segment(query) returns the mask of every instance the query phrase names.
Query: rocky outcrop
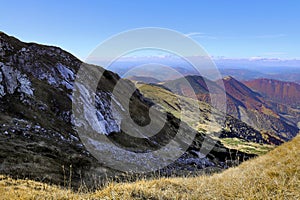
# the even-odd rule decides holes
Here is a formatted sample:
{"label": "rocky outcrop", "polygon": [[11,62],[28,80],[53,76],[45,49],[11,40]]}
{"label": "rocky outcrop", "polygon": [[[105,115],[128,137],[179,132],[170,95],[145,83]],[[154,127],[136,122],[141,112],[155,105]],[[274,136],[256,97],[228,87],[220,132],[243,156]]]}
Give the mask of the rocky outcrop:
{"label": "rocky outcrop", "polygon": [[12,67],[4,65],[0,63],[0,81],[1,85],[0,87],[2,91],[1,94],[2,98],[5,94],[12,94],[16,91],[23,95],[29,96],[33,96],[33,88],[31,87],[31,83],[30,81],[25,74],[21,74],[21,72],[17,70],[14,70]]}

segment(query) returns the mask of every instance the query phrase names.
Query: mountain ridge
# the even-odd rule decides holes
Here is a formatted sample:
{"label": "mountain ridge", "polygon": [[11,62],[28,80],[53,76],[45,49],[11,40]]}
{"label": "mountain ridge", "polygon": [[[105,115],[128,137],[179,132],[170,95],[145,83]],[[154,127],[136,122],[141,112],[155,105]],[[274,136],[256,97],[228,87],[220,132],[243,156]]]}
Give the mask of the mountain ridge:
{"label": "mountain ridge", "polygon": [[[274,102],[270,102],[262,97],[259,93],[252,90],[240,81],[238,81],[232,77],[228,77],[222,80],[212,81],[199,76],[187,76],[186,79],[192,87],[193,91],[184,91],[184,89],[189,87],[184,86],[184,78],[168,81],[162,84],[164,86],[178,94],[181,95],[185,92],[186,94],[195,92],[198,100],[210,103],[210,92],[215,95],[225,92],[227,97],[226,99],[227,103],[227,113],[245,122],[260,131],[265,131],[278,136],[285,141],[289,140],[295,136],[298,132],[297,122],[300,118],[299,117],[298,111],[289,112],[287,117],[280,109],[276,108],[282,106]],[[208,91],[205,80],[209,82],[211,91]],[[220,84],[224,84],[225,90],[221,87],[219,87]],[[285,111],[290,110],[285,107]]]}
{"label": "mountain ridge", "polygon": [[272,101],[274,101],[278,102],[282,104],[290,105],[295,107],[300,100],[300,85],[294,82],[288,82],[272,79],[264,78],[260,78],[262,79],[256,79],[242,82],[246,85]]}

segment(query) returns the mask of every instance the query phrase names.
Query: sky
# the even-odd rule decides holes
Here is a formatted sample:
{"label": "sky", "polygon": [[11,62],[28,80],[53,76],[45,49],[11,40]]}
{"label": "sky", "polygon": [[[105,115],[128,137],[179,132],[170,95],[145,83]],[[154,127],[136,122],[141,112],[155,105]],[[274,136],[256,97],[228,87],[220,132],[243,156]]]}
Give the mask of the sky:
{"label": "sky", "polygon": [[175,30],[191,37],[201,45],[213,57],[244,58],[261,57],[265,58],[300,59],[300,11],[300,1],[294,0],[239,1],[235,0],[227,1],[208,0],[210,1],[192,0],[181,1],[177,0],[100,0],[90,1],[78,0],[63,1],[55,0],[47,1],[25,0],[12,0],[8,1],[0,0],[1,9],[0,14],[0,30],[24,41],[58,46],[72,53],[83,61],[101,42],[114,35],[134,28],[153,27],[161,27]]}

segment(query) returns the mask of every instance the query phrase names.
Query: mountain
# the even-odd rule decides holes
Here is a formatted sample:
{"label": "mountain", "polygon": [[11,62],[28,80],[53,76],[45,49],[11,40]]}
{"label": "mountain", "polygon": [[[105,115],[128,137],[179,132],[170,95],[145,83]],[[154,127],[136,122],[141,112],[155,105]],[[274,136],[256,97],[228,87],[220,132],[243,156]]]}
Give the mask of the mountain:
{"label": "mountain", "polygon": [[300,161],[299,154],[300,137],[298,136],[291,141],[275,149],[267,154],[243,163],[238,167],[229,169],[221,173],[210,176],[201,176],[193,178],[164,178],[152,180],[143,180],[132,183],[121,183],[112,185],[93,194],[93,197],[102,198],[107,197],[112,198],[116,196],[126,199],[170,199],[170,197],[178,199],[212,199],[221,200],[244,199],[300,199],[300,194],[299,189],[300,173],[298,165]]}
{"label": "mountain", "polygon": [[262,130],[274,132],[281,138],[285,140],[288,140],[294,137],[299,131],[298,127],[298,123],[300,119],[300,109],[293,108],[289,105],[283,104],[274,99],[267,98],[258,92],[254,91],[244,84],[231,77],[223,78],[223,82],[227,93],[233,97],[242,101],[242,107],[237,107],[237,111],[241,114],[238,117],[252,126]]}
{"label": "mountain", "polygon": [[220,73],[221,73],[223,77],[231,76],[240,81],[251,80],[257,78],[267,77],[268,75],[254,70],[244,69],[238,69],[224,68],[220,68]]}
{"label": "mountain", "polygon": [[[298,69],[289,69],[291,70],[285,69],[286,71],[285,73],[271,74],[268,76],[267,76],[263,78],[274,79],[284,81],[294,82],[300,84],[300,71],[299,73]],[[290,72],[291,72],[292,70],[292,73],[287,73]]]}
{"label": "mountain", "polygon": [[223,77],[230,76],[231,76],[240,81],[250,81],[256,79],[271,79],[283,81],[294,82],[299,84],[300,82],[300,73],[298,68],[294,67],[261,67],[260,69],[252,70],[246,69],[240,68],[242,69],[220,68],[219,70]]}
{"label": "mountain", "polygon": [[238,198],[243,199],[300,199],[299,187],[300,177],[299,164],[300,160],[299,155],[300,151],[299,147],[300,143],[300,137],[296,136],[293,140],[282,145],[267,154],[245,162],[237,167],[229,169],[221,173],[209,176],[205,175],[201,175],[196,177],[170,178],[159,177],[149,180],[142,179],[135,182],[117,183],[114,182],[101,188],[94,192],[76,192],[53,185],[44,184],[40,182],[29,180],[17,180],[4,176],[0,176],[0,194],[7,199],[17,199],[21,197],[24,199],[115,199],[113,198],[138,200],[143,199],[203,199],[230,200]]}
{"label": "mountain", "polygon": [[[147,153],[162,148],[172,140],[176,134],[182,134],[186,140],[192,137],[192,132],[196,135],[187,151],[170,165],[160,170],[161,175],[175,175],[195,173],[206,171],[221,170],[231,165],[226,161],[231,160],[234,164],[254,156],[235,150],[231,150],[203,133],[196,132],[186,124],[168,112],[162,115],[161,111],[155,109],[155,104],[141,94],[129,80],[122,79],[116,74],[98,66],[86,64],[67,52],[57,47],[22,42],[15,38],[0,32],[0,126],[0,173],[16,177],[36,179],[58,184],[65,185],[67,176],[71,177],[66,181],[73,187],[78,187],[83,184],[89,187],[95,187],[103,182],[106,177],[125,177],[124,173],[106,164],[114,159],[118,160],[122,163],[136,163],[147,170],[150,164],[162,164],[159,157],[144,157],[140,159],[134,157],[136,152]],[[144,126],[150,123],[149,111],[153,106],[154,118],[151,122],[156,127],[163,121],[162,116],[166,116],[166,122],[160,131],[154,137],[140,138],[133,137],[123,131],[123,127],[140,135],[145,133],[138,129],[131,129],[128,119],[128,113],[136,125]],[[200,150],[205,139],[216,144],[206,157],[201,155]],[[119,98],[112,92],[117,84],[122,85],[118,94],[132,94],[128,106],[123,98]],[[96,85],[96,91],[91,90],[90,85],[75,84],[75,80],[85,79]],[[74,115],[78,113],[89,118],[74,119]],[[184,141],[174,140],[174,144],[188,146]],[[166,158],[172,158],[174,151],[170,150],[166,153]],[[84,127],[90,127],[97,130],[97,135]],[[80,67],[85,67],[83,74],[78,75]],[[105,152],[101,154],[92,154],[91,150]],[[103,75],[98,82],[96,76],[98,72]],[[74,99],[73,92],[79,96]],[[81,106],[74,107],[74,102]],[[119,147],[123,150],[120,154]],[[96,140],[103,137],[104,140]]]}
{"label": "mountain", "polygon": [[[231,76],[240,81],[245,81],[262,78],[274,79],[284,81],[300,83],[300,68],[299,70],[300,60],[294,59],[288,60],[272,58],[260,58],[238,59],[234,59],[218,57],[211,57],[212,61],[217,65],[218,70],[222,77]],[[162,57],[158,56],[134,56],[132,57],[123,57],[119,59],[110,66],[110,70],[111,70],[117,73],[122,77],[130,76],[138,74],[138,76],[151,77],[158,77],[159,80],[164,81],[178,79],[183,76],[196,75],[200,75],[193,66],[181,58],[174,56],[166,56]],[[204,67],[201,70],[209,79],[214,80],[220,75],[214,70]],[[155,64],[149,68],[149,63],[157,63],[155,69]],[[188,58],[192,60],[196,58],[193,56]],[[91,59],[91,62],[97,63],[97,61]],[[161,73],[157,73],[158,69]],[[158,68],[157,64],[161,65]]]}
{"label": "mountain", "polygon": [[140,76],[129,76],[131,77],[126,77],[126,79],[128,79],[132,81],[135,81],[147,83],[157,83],[161,82],[161,81],[152,77]]}
{"label": "mountain", "polygon": [[[299,121],[299,117],[298,110],[293,110],[293,112],[286,113],[277,108],[282,106],[275,102],[270,102],[263,98],[259,93],[252,90],[241,82],[231,77],[226,77],[221,80],[214,81],[198,76],[185,76],[187,77],[169,81],[162,84],[163,86],[180,95],[189,94],[195,92],[198,100],[210,103],[210,93],[217,95],[222,94],[222,91],[226,93],[227,109],[227,113],[239,119],[258,130],[282,139],[286,141],[294,137],[299,131],[296,121]],[[191,87],[186,87],[185,81],[188,81]],[[220,86],[222,83],[225,87],[225,91]],[[208,90],[207,84],[210,84],[210,90]],[[289,110],[285,105],[285,111]]]}
{"label": "mountain", "polygon": [[[219,140],[224,145],[232,149],[236,149],[247,153],[262,154],[280,144],[283,142],[280,138],[273,137],[264,133],[260,132],[243,122],[229,115],[225,115],[205,102],[196,100],[182,96],[177,95],[166,89],[160,85],[137,83],[137,86],[144,96],[159,105],[161,110],[169,112],[181,119],[193,128],[201,132],[204,132]],[[195,109],[199,109],[199,115],[197,113]]]}
{"label": "mountain", "polygon": [[300,97],[300,85],[296,83],[292,82],[287,82],[271,79],[267,79],[263,78],[265,79],[257,79],[248,81],[244,81],[243,83],[255,91],[256,91],[266,98],[272,101],[287,105],[290,105],[294,107],[299,107]]}

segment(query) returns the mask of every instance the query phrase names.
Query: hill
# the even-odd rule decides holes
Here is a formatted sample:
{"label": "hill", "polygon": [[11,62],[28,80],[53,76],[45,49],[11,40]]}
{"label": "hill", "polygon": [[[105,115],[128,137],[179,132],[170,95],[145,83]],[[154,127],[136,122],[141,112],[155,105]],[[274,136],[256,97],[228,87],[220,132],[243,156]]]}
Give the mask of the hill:
{"label": "hill", "polygon": [[258,92],[266,98],[279,103],[287,105],[290,105],[294,107],[298,107],[299,106],[300,98],[300,85],[296,83],[292,82],[287,82],[271,79],[256,79],[254,80],[244,81],[244,84],[251,88],[252,89]]}
{"label": "hill", "polygon": [[235,168],[231,168],[220,174],[216,174],[212,176],[203,176],[192,178],[185,178],[163,179],[148,181],[142,181],[130,184],[112,184],[105,189],[100,191],[95,194],[96,197],[118,197],[132,199],[220,199],[300,199],[299,187],[300,179],[300,170],[298,166],[300,159],[298,155],[300,151],[298,147],[300,144],[300,137],[296,136],[291,142],[286,143],[267,154],[246,162]]}
{"label": "hill", "polygon": [[[158,105],[161,106],[161,109],[171,113],[177,117],[184,121],[196,130],[213,136],[216,135],[215,139],[220,140],[223,144],[229,148],[238,150],[249,153],[258,154],[266,153],[266,152],[275,147],[272,145],[277,145],[283,142],[280,138],[275,138],[270,135],[260,132],[243,122],[229,115],[226,115],[225,120],[219,120],[211,117],[211,113],[215,116],[224,116],[221,112],[212,107],[208,104],[202,101],[198,101],[193,99],[177,95],[167,90],[159,85],[137,83],[137,86],[141,92],[145,97],[150,99]],[[198,116],[194,111],[196,104],[200,112]],[[178,106],[182,104],[182,107]]]}
{"label": "hill", "polygon": [[243,163],[239,166],[211,176],[206,176],[179,178],[159,178],[152,180],[142,180],[132,183],[111,183],[103,188],[95,192],[74,192],[54,186],[52,186],[28,180],[15,180],[4,176],[0,176],[0,191],[3,199],[9,199],[71,199],[214,199],[218,200],[229,199],[300,199],[299,187],[300,179],[300,170],[298,166],[300,161],[299,154],[300,137],[296,136],[293,140],[282,145],[267,154]]}
{"label": "hill", "polygon": [[[217,95],[223,92],[226,93],[227,109],[227,113],[237,118],[260,131],[267,132],[272,135],[280,137],[283,140],[287,141],[294,137],[299,131],[297,124],[300,118],[299,110],[295,109],[290,109],[285,106],[283,111],[281,103],[271,102],[260,94],[252,90],[241,82],[231,77],[226,77],[221,80],[213,81],[207,79],[199,76],[187,76],[182,78],[165,82],[162,85],[174,92],[180,95],[187,94],[195,92],[198,100],[203,101],[210,104],[210,93]],[[187,80],[191,87],[186,87],[185,80]],[[224,84],[225,91],[220,87],[220,84]],[[210,84],[210,92],[208,88],[206,84]]]}
{"label": "hill", "polygon": [[152,77],[140,76],[130,76],[125,78],[128,79],[132,81],[134,81],[146,83],[157,83],[161,82],[161,81]]}

